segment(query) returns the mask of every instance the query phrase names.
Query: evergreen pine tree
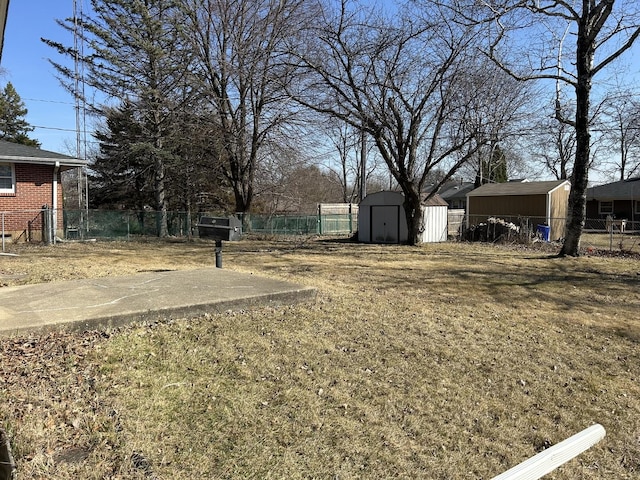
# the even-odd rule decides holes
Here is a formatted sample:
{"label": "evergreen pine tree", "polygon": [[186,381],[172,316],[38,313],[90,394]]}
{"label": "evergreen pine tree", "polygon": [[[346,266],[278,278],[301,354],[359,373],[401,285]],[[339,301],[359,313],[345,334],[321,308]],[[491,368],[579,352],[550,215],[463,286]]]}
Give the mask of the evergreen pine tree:
{"label": "evergreen pine tree", "polygon": [[0,139],[11,142],[36,147],[40,147],[40,143],[36,140],[29,138],[27,134],[35,129],[29,125],[25,118],[28,111],[20,97],[12,84],[8,82],[5,87],[0,93]]}

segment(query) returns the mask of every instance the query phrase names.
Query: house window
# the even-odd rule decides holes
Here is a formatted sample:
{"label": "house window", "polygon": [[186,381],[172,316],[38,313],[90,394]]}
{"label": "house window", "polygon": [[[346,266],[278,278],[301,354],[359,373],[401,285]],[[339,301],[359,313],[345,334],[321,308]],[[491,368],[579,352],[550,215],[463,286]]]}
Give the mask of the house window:
{"label": "house window", "polygon": [[0,194],[15,193],[15,175],[14,168],[13,164],[4,164],[0,163]]}
{"label": "house window", "polygon": [[640,214],[640,200],[636,200],[635,203],[635,214]]}
{"label": "house window", "polygon": [[599,204],[599,213],[602,215],[608,215],[613,214],[613,201],[600,201]]}

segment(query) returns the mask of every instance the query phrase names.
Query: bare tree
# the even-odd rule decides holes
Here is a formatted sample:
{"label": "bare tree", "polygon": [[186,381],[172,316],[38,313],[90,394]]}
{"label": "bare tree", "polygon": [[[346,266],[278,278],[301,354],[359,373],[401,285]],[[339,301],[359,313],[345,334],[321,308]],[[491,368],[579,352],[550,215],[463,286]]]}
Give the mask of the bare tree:
{"label": "bare tree", "polygon": [[276,136],[280,139],[286,138],[283,132],[296,119],[297,111],[285,94],[282,85],[292,81],[291,70],[282,57],[283,41],[295,37],[302,28],[308,3],[301,0],[185,0],[183,6],[187,20],[184,26],[185,35],[190,40],[195,58],[195,74],[199,80],[197,87],[203,93],[222,135],[221,161],[224,166],[224,174],[234,191],[236,212],[249,212],[252,206],[257,169],[264,146]]}
{"label": "bare tree", "polygon": [[[475,23],[490,20],[493,30],[490,44],[486,53],[506,71],[516,78],[523,80],[551,80],[569,85],[575,90],[575,115],[571,118],[564,117],[559,101],[556,110],[557,119],[575,129],[576,146],[565,241],[559,256],[578,256],[581,236],[585,221],[588,174],[591,157],[591,107],[593,82],[596,75],[612,63],[633,45],[640,32],[640,11],[637,2],[629,0],[580,0],[576,2],[566,2],[562,0],[500,0],[485,3],[484,18],[476,3],[469,10],[459,9],[458,13],[468,21]],[[518,38],[512,32],[526,28],[526,43],[519,52],[515,47]],[[575,44],[569,45],[568,38],[575,38]],[[506,51],[500,51],[506,43]],[[508,61],[515,58],[523,61]]]}
{"label": "bare tree", "polygon": [[431,171],[439,168],[446,172],[441,181],[445,183],[489,138],[485,128],[481,129],[472,122],[474,103],[469,99],[483,96],[478,90],[471,94],[465,71],[474,56],[473,46],[477,40],[477,30],[459,25],[447,16],[447,10],[430,3],[422,6],[424,17],[419,19],[414,11],[401,13],[390,19],[374,13],[355,8],[348,0],[342,0],[336,13],[328,9],[315,30],[311,31],[304,51],[296,50],[299,69],[308,75],[306,85],[291,93],[304,105],[365,131],[374,144],[405,197],[404,206],[411,244],[419,244],[423,228],[422,192]]}
{"label": "bare tree", "polygon": [[358,150],[358,146],[362,144],[359,133],[350,125],[346,123],[333,121],[329,117],[329,124],[326,129],[329,140],[334,148],[333,150],[338,156],[337,167],[332,163],[329,167],[334,173],[339,178],[342,190],[342,201],[346,203],[350,203],[357,199],[357,187],[360,181],[361,171]]}
{"label": "bare tree", "polygon": [[467,87],[465,92],[471,111],[468,121],[472,128],[482,132],[488,140],[486,144],[477,150],[476,154],[471,158],[469,164],[473,166],[476,186],[489,182],[505,182],[512,152],[503,151],[502,145],[510,139],[520,137],[530,130],[528,111],[535,109],[532,105],[536,96],[531,84],[517,81],[484,56],[480,55],[472,59],[466,64],[464,74]]}
{"label": "bare tree", "polygon": [[[360,201],[361,183],[369,180],[381,166],[379,157],[375,151],[375,147],[364,139],[362,130],[340,120],[327,116],[323,117],[324,127],[317,130],[323,130],[329,142],[333,148],[327,155],[331,159],[323,162],[323,166],[331,171],[340,181],[342,188],[342,202],[351,203]],[[365,151],[363,156],[362,152],[363,147]],[[361,165],[364,160],[365,166]]]}
{"label": "bare tree", "polygon": [[560,122],[556,118],[548,116],[543,116],[539,125],[538,124],[539,131],[532,136],[532,146],[533,156],[540,160],[546,172],[550,172],[556,179],[571,179],[572,167],[575,156],[575,147],[576,141],[574,128],[564,122]]}
{"label": "bare tree", "polygon": [[287,183],[292,178],[293,172],[311,164],[305,157],[300,157],[298,149],[292,147],[283,142],[274,142],[263,146],[261,159],[256,166],[256,178],[254,184],[254,199],[252,203],[252,212],[271,214],[297,211],[300,205],[299,199],[291,192]]}
{"label": "bare tree", "polygon": [[610,95],[606,102],[603,126],[605,136],[618,154],[617,159],[614,163],[617,176],[619,180],[624,180],[640,173],[640,161],[638,157],[640,153],[640,95],[629,90],[616,92]]}

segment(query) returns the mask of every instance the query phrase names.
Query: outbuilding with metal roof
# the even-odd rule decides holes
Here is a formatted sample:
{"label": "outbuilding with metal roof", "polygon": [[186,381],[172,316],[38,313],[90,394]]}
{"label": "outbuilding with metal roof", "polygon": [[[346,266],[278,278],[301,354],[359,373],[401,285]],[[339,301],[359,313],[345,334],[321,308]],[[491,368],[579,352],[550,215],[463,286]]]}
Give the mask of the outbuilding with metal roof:
{"label": "outbuilding with metal roof", "polygon": [[[408,239],[408,231],[406,217],[404,209],[404,196],[401,192],[387,191],[381,191],[369,195],[359,204],[358,223],[358,241],[368,243],[387,243],[391,244],[406,243]],[[443,242],[447,240],[447,222],[448,204],[439,195],[435,194],[423,202],[423,209],[424,229],[421,235],[421,242],[426,243]]]}

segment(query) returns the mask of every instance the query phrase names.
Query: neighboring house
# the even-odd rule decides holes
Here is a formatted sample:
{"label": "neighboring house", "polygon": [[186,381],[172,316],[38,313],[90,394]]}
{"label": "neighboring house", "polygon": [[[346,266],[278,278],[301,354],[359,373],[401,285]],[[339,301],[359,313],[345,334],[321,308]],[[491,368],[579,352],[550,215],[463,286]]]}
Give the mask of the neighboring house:
{"label": "neighboring house", "polygon": [[[62,187],[60,179],[61,172],[68,169],[85,166],[85,161],[72,157],[31,147],[0,140],[0,234],[4,239],[23,240],[36,240],[51,239],[62,233]],[[47,216],[43,213],[46,208],[51,213]]]}
{"label": "neighboring house", "polygon": [[634,223],[640,219],[640,177],[631,179],[620,181],[593,187],[587,188],[587,203],[586,212],[587,224],[584,228],[602,228],[603,222],[590,222],[590,220],[605,220],[609,217],[618,220],[626,220]]}
{"label": "neighboring house", "polygon": [[474,183],[470,182],[453,182],[444,184],[438,193],[448,204],[450,209],[459,209],[466,210],[467,204],[467,194],[474,189]]}
{"label": "neighboring house", "polygon": [[529,182],[513,182],[490,184],[486,184],[470,192],[467,196],[468,226],[486,222],[488,217],[499,217],[515,223],[519,219],[526,219],[532,223],[533,229],[538,224],[549,226],[549,238],[554,240],[564,237],[570,187],[569,181],[565,180]]}
{"label": "neighboring house", "polygon": [[[393,244],[404,243],[408,242],[408,231],[405,212],[403,207],[404,196],[401,192],[381,191],[369,195],[359,204],[358,221],[358,241],[368,243],[389,243]],[[447,218],[448,204],[437,194],[423,203],[425,228],[421,238],[421,242],[443,242],[447,240]]]}

